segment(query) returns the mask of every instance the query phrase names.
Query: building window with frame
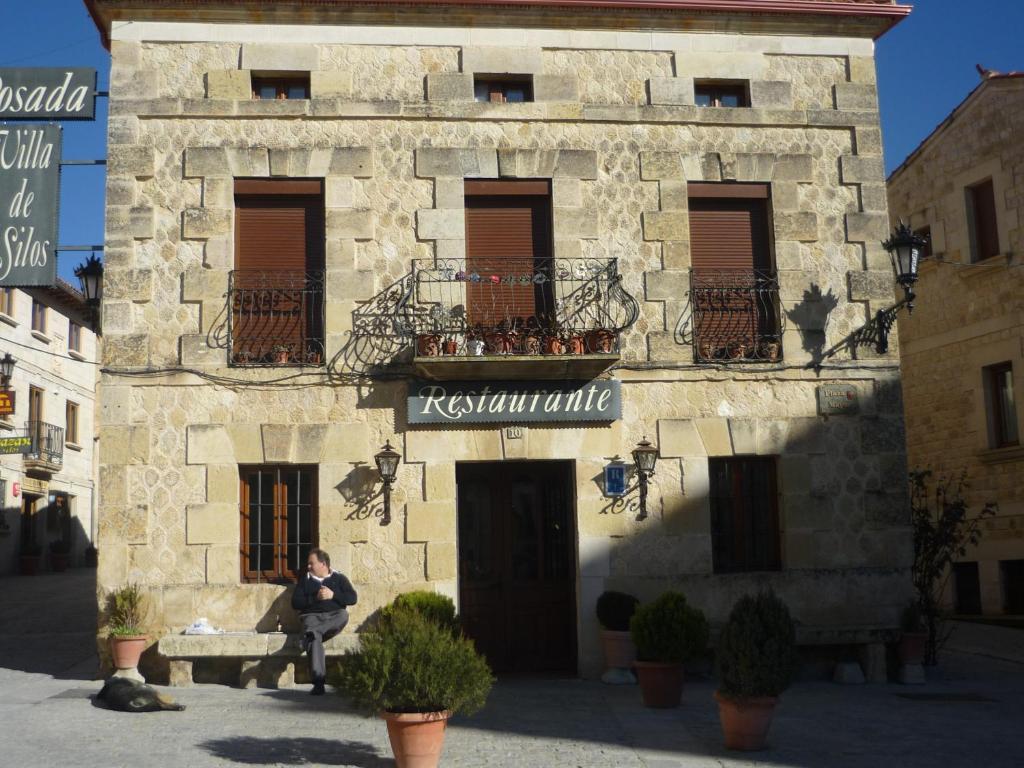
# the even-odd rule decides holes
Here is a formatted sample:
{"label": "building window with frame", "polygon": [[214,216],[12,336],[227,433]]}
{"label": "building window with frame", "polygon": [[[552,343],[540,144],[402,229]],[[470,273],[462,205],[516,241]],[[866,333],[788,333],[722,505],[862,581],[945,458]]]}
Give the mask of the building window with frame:
{"label": "building window with frame", "polygon": [[47,317],[46,306],[37,300],[33,299],[32,310],[32,319],[31,330],[46,335]]}
{"label": "building window with frame", "polygon": [[724,573],[777,570],[781,569],[780,542],[776,486],[776,463],[773,457],[748,457],[710,458],[709,463],[713,569],[715,573]]}
{"label": "building window with frame", "polygon": [[78,419],[79,405],[71,401],[67,401],[66,406],[65,442],[72,444],[79,444],[78,433]]}
{"label": "building window with frame", "polygon": [[705,107],[722,107],[733,108],[750,106],[748,81],[694,81],[695,105]]}
{"label": "building window with frame", "polygon": [[925,243],[921,248],[920,259],[930,258],[933,254],[932,238],[931,235],[930,226],[924,226],[914,230],[914,234],[924,239]]}
{"label": "building window with frame", "polygon": [[73,321],[69,321],[68,342],[68,347],[69,351],[81,353],[82,349],[81,336],[82,327]]}
{"label": "building window with frame", "polygon": [[1019,445],[1019,435],[1014,392],[1012,362],[1005,362],[985,367],[983,371],[990,439],[991,448],[1001,448]]}
{"label": "building window with frame", "polygon": [[479,102],[502,103],[515,103],[530,102],[534,101],[532,76],[516,75],[483,75],[474,77],[474,92],[475,100]]}
{"label": "building window with frame", "polygon": [[240,466],[241,568],[241,580],[247,583],[294,580],[302,571],[309,550],[317,541],[318,530],[317,469],[309,466],[287,465]]}
{"label": "building window with frame", "polygon": [[13,317],[14,307],[14,289],[10,287],[3,287],[0,291],[0,313],[9,317]]}
{"label": "building window with frame", "polygon": [[253,98],[257,100],[298,100],[310,98],[310,79],[308,75],[270,76],[263,77],[257,76],[252,76],[252,90]]}
{"label": "building window with frame", "polygon": [[992,178],[966,188],[968,222],[970,237],[971,261],[978,262],[1000,254],[995,198]]}

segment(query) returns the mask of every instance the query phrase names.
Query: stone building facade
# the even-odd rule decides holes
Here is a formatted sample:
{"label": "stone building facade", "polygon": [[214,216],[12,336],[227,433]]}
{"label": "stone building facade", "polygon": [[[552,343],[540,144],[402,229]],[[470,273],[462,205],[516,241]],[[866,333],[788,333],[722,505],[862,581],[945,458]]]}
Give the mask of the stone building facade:
{"label": "stone building facade", "polygon": [[[567,483],[556,525],[546,513],[534,522],[567,545],[568,562],[555,567],[564,598],[556,618],[573,644],[562,668],[591,675],[600,669],[595,603],[603,589],[623,589],[647,599],[678,587],[717,624],[742,593],[770,585],[784,598],[806,630],[853,625],[892,627],[910,594],[902,412],[897,355],[875,355],[850,340],[878,308],[894,302],[889,258],[879,245],[888,228],[872,41],[909,9],[889,4],[766,3],[757,15],[681,0],[671,11],[544,5],[517,8],[280,3],[257,14],[228,3],[134,3],[88,2],[112,52],[105,279],[99,587],[102,593],[129,580],[146,585],[155,633],[178,631],[201,615],[227,629],[264,631],[288,616],[284,586],[245,582],[239,508],[251,503],[243,475],[253,466],[315,468],[317,539],[360,591],[353,628],[401,591],[420,588],[440,591],[508,628],[530,624],[528,606],[515,616],[485,612],[514,602],[514,583],[468,606],[467,579],[491,561],[516,572],[521,530],[506,528],[505,550],[469,552],[489,488],[509,488],[505,511],[519,525],[514,500],[538,491],[530,475]],[[467,263],[468,201],[476,182],[540,182],[550,191],[546,241],[553,259],[599,265],[619,314],[614,349],[559,355],[493,349],[470,359],[471,329],[463,328],[454,356],[417,347],[437,298],[421,293],[426,280],[469,292],[477,275],[443,266]],[[284,368],[238,357],[237,263],[240,198],[241,182],[314,181],[323,188],[323,353]],[[766,291],[777,346],[734,353],[697,344],[690,234],[693,195],[726,187],[767,200],[771,276]],[[612,381],[621,399],[621,413],[593,422],[523,423],[517,419],[461,426],[410,423],[410,381],[468,379],[499,392],[523,381]],[[721,568],[713,555],[714,468],[762,458],[758,502],[777,516],[755,539],[774,542],[776,563],[768,569]],[[606,496],[604,467],[622,461],[645,436],[661,451],[643,517],[631,469],[624,498]],[[388,440],[402,455],[385,526],[373,456]],[[308,88],[308,98],[252,98],[273,77]],[[700,107],[702,88],[725,84],[743,103],[735,107]],[[493,91],[522,86],[533,92],[519,104],[476,100],[480,84]]]}
{"label": "stone building facade", "polygon": [[28,440],[26,448],[9,447],[12,452],[0,455],[0,575],[19,572],[21,555],[37,544],[42,560],[34,567],[46,570],[52,566],[51,544],[63,541],[69,545],[70,566],[85,565],[85,552],[95,537],[95,413],[99,342],[91,328],[90,315],[82,294],[59,279],[52,288],[0,288],[0,358],[9,355],[15,359],[12,375],[4,390],[13,394],[13,412],[0,415],[0,438],[7,443]]}
{"label": "stone building facade", "polygon": [[932,257],[921,264],[917,308],[912,316],[900,316],[909,464],[948,476],[968,475],[967,501],[975,513],[988,501],[998,502],[998,514],[985,521],[980,545],[968,551],[954,570],[948,595],[948,607],[964,613],[1023,613],[1024,607],[1024,453],[1019,440],[1024,431],[1024,411],[1020,404],[1024,367],[1024,273],[1020,259],[1024,205],[1024,152],[1018,139],[1024,119],[1024,75],[985,72],[979,85],[888,178],[889,212],[930,237]]}

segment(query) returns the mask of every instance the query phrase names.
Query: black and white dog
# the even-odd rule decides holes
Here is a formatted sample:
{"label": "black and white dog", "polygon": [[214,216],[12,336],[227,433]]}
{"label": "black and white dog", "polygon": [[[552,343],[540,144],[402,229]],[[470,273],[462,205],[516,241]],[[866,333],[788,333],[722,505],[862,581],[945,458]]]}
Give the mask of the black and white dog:
{"label": "black and white dog", "polygon": [[127,712],[178,711],[184,710],[185,706],[176,703],[161,694],[152,687],[143,683],[123,677],[110,677],[97,696],[97,700],[110,709]]}

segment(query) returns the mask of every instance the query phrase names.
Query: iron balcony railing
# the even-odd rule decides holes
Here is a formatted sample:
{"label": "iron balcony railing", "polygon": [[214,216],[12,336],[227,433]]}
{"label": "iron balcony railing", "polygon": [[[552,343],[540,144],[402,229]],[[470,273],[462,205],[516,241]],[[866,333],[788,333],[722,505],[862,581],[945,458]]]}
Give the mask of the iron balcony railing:
{"label": "iron balcony railing", "polygon": [[466,258],[414,260],[410,291],[396,310],[397,329],[414,340],[417,356],[510,354],[515,355],[604,354],[619,352],[619,335],[636,321],[640,310],[636,301],[623,287],[616,259],[596,259],[536,258],[531,255],[509,255],[505,254]]}
{"label": "iron balcony railing", "polygon": [[779,305],[779,291],[777,277],[771,272],[755,270],[711,270],[693,269],[690,274],[689,318],[695,359],[700,362],[776,362],[782,358],[782,318]]}
{"label": "iron balcony railing", "polygon": [[31,450],[25,455],[25,459],[42,462],[53,465],[61,466],[63,462],[64,444],[64,428],[41,421],[29,421],[27,425],[27,432],[32,441]]}
{"label": "iron balcony railing", "polygon": [[325,319],[324,294],[325,272],[234,270],[229,277],[228,306],[228,330],[230,342],[230,364],[234,366],[320,366],[324,364],[324,331]]}

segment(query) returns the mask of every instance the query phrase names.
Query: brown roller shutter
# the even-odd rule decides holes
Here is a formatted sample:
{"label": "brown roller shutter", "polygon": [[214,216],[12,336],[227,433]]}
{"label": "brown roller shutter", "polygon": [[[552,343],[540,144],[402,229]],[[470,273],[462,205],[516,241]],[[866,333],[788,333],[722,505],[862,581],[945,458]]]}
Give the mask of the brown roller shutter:
{"label": "brown roller shutter", "polygon": [[770,268],[765,205],[763,200],[749,199],[691,198],[689,202],[690,210],[691,261],[693,270],[710,269],[766,270]]}
{"label": "brown roller shutter", "polygon": [[[473,194],[479,188],[467,183],[466,210],[467,249],[466,272],[471,279],[466,286],[468,323],[491,327],[520,318],[525,322],[530,316],[539,316],[553,308],[551,283],[537,284],[524,282],[527,276],[531,279],[540,271],[550,275],[550,195],[522,194],[527,191],[535,192],[538,188],[524,189],[520,187],[508,195]],[[501,189],[501,182],[489,182],[485,189],[492,192]],[[471,278],[479,276],[478,282]]]}

